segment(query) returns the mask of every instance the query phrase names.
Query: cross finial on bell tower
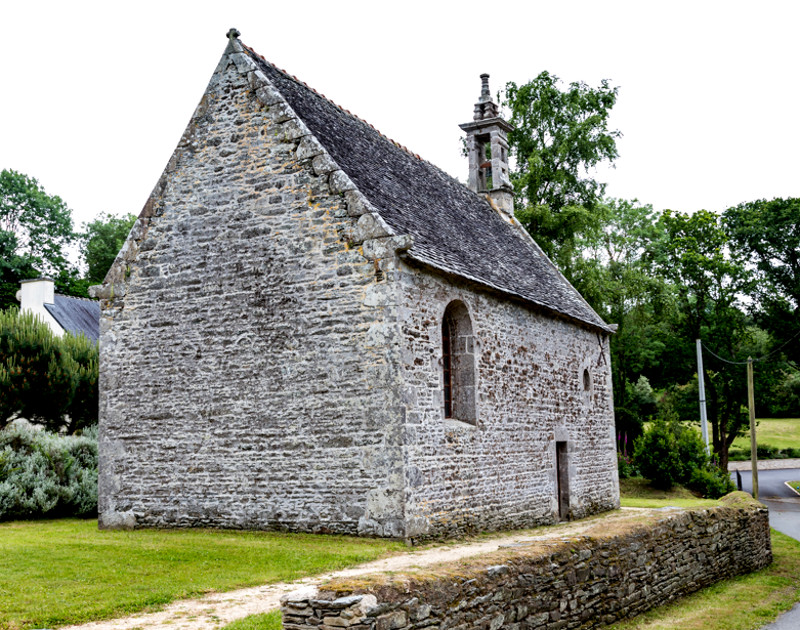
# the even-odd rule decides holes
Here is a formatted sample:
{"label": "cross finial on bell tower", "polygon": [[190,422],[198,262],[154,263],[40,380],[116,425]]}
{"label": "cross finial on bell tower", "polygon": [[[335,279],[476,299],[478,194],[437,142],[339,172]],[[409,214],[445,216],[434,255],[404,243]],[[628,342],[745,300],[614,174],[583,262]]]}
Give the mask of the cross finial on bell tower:
{"label": "cross finial on bell tower", "polygon": [[492,100],[489,88],[489,75],[485,73],[480,75],[481,81],[481,94],[474,108],[473,122],[459,125],[467,134],[467,148],[469,160],[469,188],[476,192],[488,194],[499,208],[508,214],[513,216],[513,192],[508,173],[508,148],[507,133],[513,128],[499,116],[499,108]]}

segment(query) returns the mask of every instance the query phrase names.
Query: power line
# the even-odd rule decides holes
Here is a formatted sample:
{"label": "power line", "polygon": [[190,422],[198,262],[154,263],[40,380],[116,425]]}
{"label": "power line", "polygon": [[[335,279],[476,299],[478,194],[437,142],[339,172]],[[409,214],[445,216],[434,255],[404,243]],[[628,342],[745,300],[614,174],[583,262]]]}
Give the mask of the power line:
{"label": "power line", "polygon": [[[754,363],[765,361],[773,355],[779,352],[798,337],[800,336],[800,330],[792,336],[792,337],[779,347],[773,350],[764,356],[750,360]],[[746,365],[751,361],[734,361],[721,357],[706,345],[703,345],[706,351],[719,360],[725,363],[735,365]]]}

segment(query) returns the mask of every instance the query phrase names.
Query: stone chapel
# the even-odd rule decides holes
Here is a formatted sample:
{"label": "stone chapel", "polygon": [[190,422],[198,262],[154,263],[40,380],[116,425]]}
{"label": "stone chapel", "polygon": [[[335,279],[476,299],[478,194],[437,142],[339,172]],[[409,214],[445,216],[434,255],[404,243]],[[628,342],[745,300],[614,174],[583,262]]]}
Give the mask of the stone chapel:
{"label": "stone chapel", "polygon": [[102,304],[101,330],[99,520],[103,528],[202,526],[343,533],[419,540],[473,531],[528,527],[587,515],[619,506],[609,352],[610,327],[587,305],[514,218],[506,135],[510,128],[490,96],[486,74],[472,121],[464,124],[469,154],[468,188],[256,54],[232,28],[226,50],[182,138],[106,278],[93,292]]}

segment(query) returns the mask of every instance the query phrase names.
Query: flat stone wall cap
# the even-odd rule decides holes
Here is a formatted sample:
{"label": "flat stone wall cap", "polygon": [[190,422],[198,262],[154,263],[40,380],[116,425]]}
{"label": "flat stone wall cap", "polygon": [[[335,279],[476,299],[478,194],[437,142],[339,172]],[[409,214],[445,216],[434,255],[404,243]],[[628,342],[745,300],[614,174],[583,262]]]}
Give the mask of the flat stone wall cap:
{"label": "flat stone wall cap", "polygon": [[358,603],[363,599],[363,595],[353,595],[349,596],[343,597],[335,599],[332,604],[343,607],[348,607]]}
{"label": "flat stone wall cap", "polygon": [[295,602],[304,602],[310,600],[315,600],[319,593],[317,586],[307,586],[283,595],[280,599],[280,604],[285,604]]}
{"label": "flat stone wall cap", "polygon": [[344,609],[360,603],[364,597],[364,595],[352,595],[350,596],[341,597],[334,600],[323,600],[315,599],[311,602],[312,606],[332,610]]}

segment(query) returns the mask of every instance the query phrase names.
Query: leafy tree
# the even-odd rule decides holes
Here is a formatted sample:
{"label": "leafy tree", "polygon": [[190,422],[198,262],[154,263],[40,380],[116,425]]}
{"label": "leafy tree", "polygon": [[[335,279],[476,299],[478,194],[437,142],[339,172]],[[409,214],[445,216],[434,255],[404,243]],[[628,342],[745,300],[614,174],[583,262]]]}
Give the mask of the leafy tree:
{"label": "leafy tree", "polygon": [[[756,404],[756,410],[766,409],[768,414],[773,417],[800,417],[800,372],[792,370],[780,370],[780,380],[776,383],[772,383],[772,387],[768,390],[768,400],[760,405],[757,399]],[[757,389],[757,393],[761,393],[762,389]]]}
{"label": "leafy tree", "polygon": [[64,202],[57,196],[48,195],[37,180],[12,170],[3,170],[0,174],[0,266],[0,309],[17,305],[15,295],[21,280],[45,276],[53,277],[58,293],[87,297],[88,283],[82,280],[78,271],[67,259],[67,249],[74,241],[71,212]]}
{"label": "leafy tree", "polygon": [[84,225],[84,231],[81,236],[83,257],[88,267],[87,279],[90,284],[98,284],[103,282],[105,276],[123,245],[136,219],[136,215],[130,214],[119,217],[107,213]]}
{"label": "leafy tree", "polygon": [[656,395],[650,384],[649,380],[644,375],[640,375],[636,383],[631,385],[630,381],[626,383],[627,397],[631,402],[629,407],[637,413],[637,415],[645,421],[651,420],[656,412]]}
{"label": "leafy tree", "polygon": [[0,230],[15,235],[14,252],[18,255],[27,257],[40,273],[57,275],[61,270],[69,267],[65,250],[74,238],[71,213],[65,203],[57,196],[48,195],[37,180],[12,170],[2,170],[0,174]]}
{"label": "leafy tree", "polygon": [[617,430],[633,439],[641,433],[642,423],[653,414],[652,406],[642,406],[635,385],[643,377],[655,387],[663,387],[665,379],[664,357],[671,347],[674,335],[667,324],[674,308],[674,296],[671,286],[661,274],[653,272],[648,255],[654,244],[664,237],[664,229],[652,207],[634,200],[605,199],[598,211],[603,224],[576,235],[575,241],[579,255],[570,263],[572,282],[597,312],[607,321],[619,325],[616,334],[611,337],[612,372]]}
{"label": "leafy tree", "polygon": [[15,294],[20,289],[20,280],[36,278],[39,274],[29,256],[18,254],[17,236],[10,232],[0,230],[0,309],[7,308],[17,304]]}
{"label": "leafy tree", "polygon": [[[613,340],[625,338],[625,328],[646,328],[646,321],[659,319],[664,310],[668,308],[671,298],[668,285],[660,274],[654,274],[647,255],[653,244],[664,238],[664,230],[651,206],[628,200],[609,199],[602,202],[602,224],[596,229],[586,230],[575,238],[581,256],[572,263],[574,285],[605,320],[619,325],[618,333]],[[631,347],[612,346],[612,353],[619,357],[634,351],[642,355],[633,360],[631,369],[617,370],[621,379],[616,388],[620,391],[625,380],[635,381],[646,365],[660,353],[660,345],[648,349],[648,339],[636,338]],[[643,353],[649,354],[651,359],[646,358]],[[629,318],[632,325],[627,326]]]}
{"label": "leafy tree", "polygon": [[544,71],[528,84],[520,86],[513,82],[507,84],[503,103],[510,111],[510,122],[513,128],[509,135],[509,147],[516,164],[510,176],[517,194],[517,216],[548,255],[557,261],[562,249],[573,250],[575,235],[598,222],[595,211],[606,187],[588,175],[589,169],[604,161],[612,162],[617,157],[616,140],[622,134],[608,129],[609,113],[616,101],[618,89],[605,80],[595,89],[582,82],[572,82],[566,90],[560,89],[559,78]]}
{"label": "leafy tree", "polygon": [[[748,320],[739,303],[740,297],[749,294],[753,287],[753,280],[742,263],[728,256],[729,241],[719,216],[707,211],[699,211],[691,215],[666,210],[659,220],[664,230],[664,236],[652,246],[650,253],[654,269],[673,284],[677,306],[671,325],[679,344],[671,352],[671,362],[684,370],[684,381],[694,374],[695,339],[701,339],[718,354],[730,360],[741,360],[753,333],[748,328]],[[746,414],[742,414],[742,405],[746,403],[745,384],[741,367],[719,362],[715,364],[709,360],[705,366],[710,421],[713,431],[713,446],[723,470],[727,470],[727,451],[736,436],[745,428]]]}
{"label": "leafy tree", "polygon": [[762,200],[740,204],[727,210],[724,214],[724,225],[729,235],[732,248],[743,260],[755,265],[760,280],[756,294],[760,308],[756,312],[757,321],[772,334],[776,342],[796,365],[800,362],[800,342],[796,341],[800,331],[800,198],[776,199],[770,201]]}
{"label": "leafy tree", "polygon": [[[800,373],[785,361],[783,354],[774,352],[775,343],[770,333],[752,324],[748,329],[748,336],[739,355],[745,359],[749,357],[754,358],[754,400],[757,417],[800,417],[800,401],[796,384],[800,384]],[[745,371],[744,366],[739,366],[741,376]]]}

